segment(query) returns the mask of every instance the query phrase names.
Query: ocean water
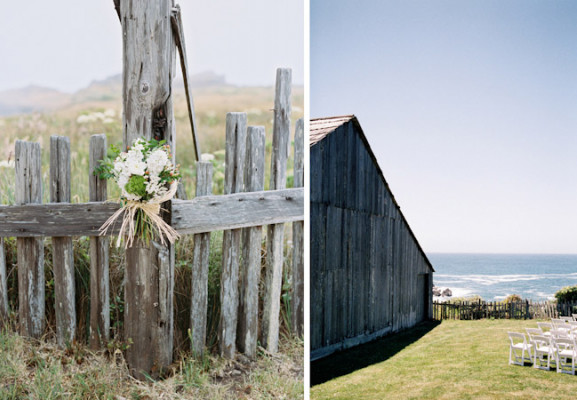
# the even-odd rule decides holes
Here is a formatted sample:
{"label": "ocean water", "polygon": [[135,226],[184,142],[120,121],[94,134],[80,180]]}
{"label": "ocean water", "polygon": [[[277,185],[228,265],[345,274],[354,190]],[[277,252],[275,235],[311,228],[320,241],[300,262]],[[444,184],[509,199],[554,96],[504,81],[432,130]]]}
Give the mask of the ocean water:
{"label": "ocean water", "polygon": [[484,300],[493,301],[503,300],[507,296],[511,294],[519,294],[522,298],[537,301],[553,299],[555,292],[563,287],[577,285],[577,255],[547,255],[525,254],[465,254],[431,253],[427,255],[435,270],[433,277],[434,285],[438,287],[451,289],[454,297],[480,295]]}

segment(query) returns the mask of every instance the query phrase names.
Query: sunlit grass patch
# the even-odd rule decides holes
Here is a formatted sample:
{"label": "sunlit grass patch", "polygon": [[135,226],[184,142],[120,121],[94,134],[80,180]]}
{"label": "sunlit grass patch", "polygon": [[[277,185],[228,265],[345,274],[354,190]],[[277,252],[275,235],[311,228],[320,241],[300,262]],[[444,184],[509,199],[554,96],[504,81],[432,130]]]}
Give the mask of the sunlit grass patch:
{"label": "sunlit grass patch", "polygon": [[[376,357],[370,364],[311,388],[311,399],[504,399],[571,399],[577,392],[577,377],[526,367],[508,366],[509,346],[507,331],[525,332],[525,328],[536,326],[536,320],[479,320],[475,321],[444,321],[437,326],[430,326],[424,333],[418,340],[410,341],[406,332],[383,339],[348,352],[356,358]],[[331,368],[331,358],[315,365],[324,368]],[[346,362],[346,353],[334,357],[333,361]],[[397,346],[397,351],[386,353],[387,346]],[[383,356],[374,356],[381,351]]]}

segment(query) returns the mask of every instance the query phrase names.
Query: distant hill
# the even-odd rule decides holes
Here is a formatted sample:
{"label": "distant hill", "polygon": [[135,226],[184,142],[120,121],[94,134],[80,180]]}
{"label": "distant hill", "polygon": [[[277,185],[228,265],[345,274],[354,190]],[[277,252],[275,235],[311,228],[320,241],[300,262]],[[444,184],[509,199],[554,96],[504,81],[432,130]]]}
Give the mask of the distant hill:
{"label": "distant hill", "polygon": [[[0,91],[0,116],[6,116],[36,112],[47,112],[52,111],[75,104],[116,100],[121,100],[122,92],[122,77],[120,73],[101,80],[94,81],[84,88],[72,94],[62,92],[54,89],[37,86],[30,86],[25,88]],[[218,75],[211,71],[207,71],[191,76],[190,83],[193,88],[199,88],[229,86],[226,82],[224,75]],[[177,91],[183,90],[183,79],[178,79],[173,83]]]}
{"label": "distant hill", "polygon": [[51,111],[65,106],[70,104],[72,95],[54,89],[37,86],[30,86],[23,88],[4,91],[0,92],[0,116],[4,116],[34,112]]}

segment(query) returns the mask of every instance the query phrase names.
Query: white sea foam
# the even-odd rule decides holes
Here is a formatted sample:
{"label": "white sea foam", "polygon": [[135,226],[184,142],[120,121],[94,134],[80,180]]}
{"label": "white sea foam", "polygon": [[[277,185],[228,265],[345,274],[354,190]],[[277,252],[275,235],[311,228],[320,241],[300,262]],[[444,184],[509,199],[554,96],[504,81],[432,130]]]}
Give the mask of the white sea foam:
{"label": "white sea foam", "polygon": [[436,282],[447,284],[447,282],[451,282],[451,284],[468,283],[473,283],[481,285],[492,285],[501,283],[525,281],[533,281],[547,279],[565,279],[563,280],[577,279],[577,273],[572,273],[570,274],[530,274],[500,275],[457,275],[437,274],[433,275]]}

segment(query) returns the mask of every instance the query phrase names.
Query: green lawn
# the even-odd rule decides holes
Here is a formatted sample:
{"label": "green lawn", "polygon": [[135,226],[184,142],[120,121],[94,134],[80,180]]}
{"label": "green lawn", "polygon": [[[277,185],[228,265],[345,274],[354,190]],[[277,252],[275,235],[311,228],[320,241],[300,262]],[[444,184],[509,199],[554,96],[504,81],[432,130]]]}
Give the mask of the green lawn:
{"label": "green lawn", "polygon": [[482,320],[478,321],[445,321],[441,323],[427,323],[415,328],[313,363],[311,367],[311,400],[322,399],[517,399],[573,399],[577,397],[577,376],[558,374],[554,371],[544,371],[525,366],[508,366],[509,344],[507,331],[525,332],[525,327],[536,327],[536,320]]}

